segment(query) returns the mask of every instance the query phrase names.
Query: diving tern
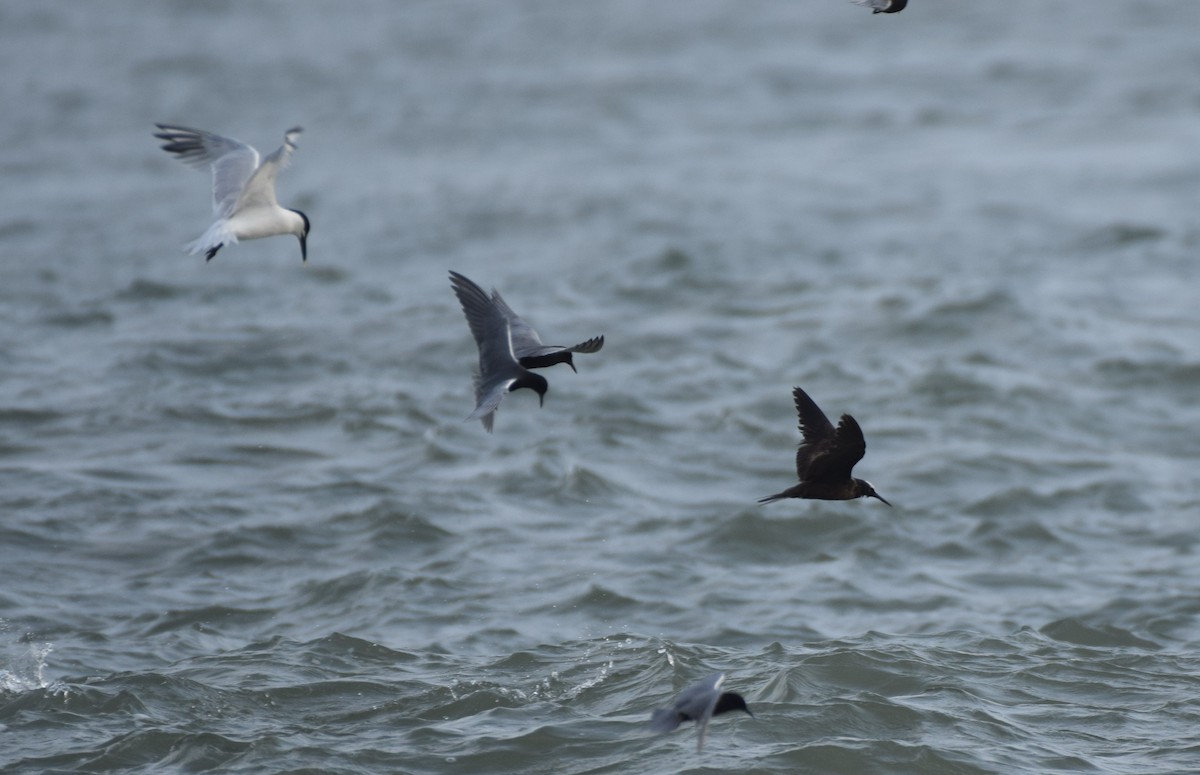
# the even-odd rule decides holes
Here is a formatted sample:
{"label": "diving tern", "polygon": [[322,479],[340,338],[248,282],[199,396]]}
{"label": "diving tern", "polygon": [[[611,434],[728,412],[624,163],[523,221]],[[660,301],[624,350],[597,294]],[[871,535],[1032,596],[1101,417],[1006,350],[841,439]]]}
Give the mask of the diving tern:
{"label": "diving tern", "polygon": [[684,689],[677,697],[671,707],[654,710],[649,725],[651,731],[661,734],[672,731],[685,721],[694,721],[697,725],[697,751],[702,750],[705,741],[707,726],[713,716],[739,709],[753,717],[743,697],[736,693],[719,691],[725,680],[725,673],[718,672]]}
{"label": "diving tern", "polygon": [[499,304],[470,279],[452,270],[450,276],[453,289],[460,302],[479,351],[479,370],[474,379],[476,407],[466,420],[479,419],[487,432],[492,433],[495,413],[505,393],[526,387],[538,393],[540,406],[549,387],[546,379],[522,366],[514,352],[512,326]]}

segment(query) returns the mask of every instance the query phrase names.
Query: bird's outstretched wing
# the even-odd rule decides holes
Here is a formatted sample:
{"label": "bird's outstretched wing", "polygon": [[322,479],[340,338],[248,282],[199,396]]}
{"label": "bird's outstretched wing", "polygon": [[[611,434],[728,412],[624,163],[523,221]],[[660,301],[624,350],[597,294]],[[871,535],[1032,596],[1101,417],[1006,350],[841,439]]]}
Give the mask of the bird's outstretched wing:
{"label": "bird's outstretched wing", "polygon": [[543,343],[537,332],[508,305],[498,291],[493,289],[491,299],[507,320],[510,328],[514,353],[521,353],[534,351],[544,347]]}
{"label": "bird's outstretched wing", "polygon": [[456,272],[450,271],[452,287],[459,300],[473,336],[480,351],[481,377],[486,384],[491,373],[508,372],[516,362],[512,349],[507,318],[490,297],[476,284],[468,278]]}
{"label": "bird's outstretched wing", "polygon": [[864,456],[866,447],[861,428],[852,416],[843,414],[833,438],[819,449],[809,462],[807,473],[809,479],[820,480],[824,479],[837,481],[849,479],[853,468]]}
{"label": "bird's outstretched wing", "polygon": [[693,686],[679,697],[676,708],[685,712],[697,722],[697,751],[702,751],[705,742],[708,724],[711,720],[720,695],[720,689],[725,679],[725,674],[719,672],[711,675]]}
{"label": "bird's outstretched wing", "polygon": [[873,9],[876,11],[883,11],[887,9],[889,5],[889,0],[852,0],[853,3],[865,7]]}
{"label": "bird's outstretched wing", "polygon": [[479,350],[479,370],[475,380],[476,409],[467,419],[481,419],[486,429],[490,432],[496,409],[505,393],[522,372],[521,368],[514,354],[508,319],[498,305],[479,286],[464,275],[451,271],[451,284],[461,306]]}
{"label": "bird's outstretched wing", "polygon": [[796,458],[797,473],[800,480],[804,481],[808,476],[811,461],[820,454],[825,446],[835,435],[835,429],[822,411],[801,387],[794,387],[793,392],[794,401],[799,420],[799,427],[802,437],[802,442],[798,448]]}
{"label": "bird's outstretched wing", "polygon": [[303,128],[297,126],[286,131],[283,145],[267,156],[252,174],[246,183],[234,209],[258,207],[274,207],[277,203],[275,189],[276,178],[280,170],[287,167],[296,148],[296,141]]}
{"label": "bird's outstretched wing", "polygon": [[711,715],[719,696],[719,688],[724,680],[724,673],[717,672],[681,691],[670,708],[664,708],[653,711],[649,727],[653,732],[662,733],[672,731],[685,721],[692,720],[704,724]]}
{"label": "bird's outstretched wing", "polygon": [[[536,359],[561,353],[593,353],[599,351],[604,343],[604,336],[594,337],[570,347],[552,346],[545,345],[539,334],[507,304],[499,292],[493,288],[492,299],[509,322],[513,350],[518,359],[532,358]],[[537,367],[546,365],[537,363]]]}
{"label": "bird's outstretched wing", "polygon": [[211,166],[213,178],[213,200],[214,214],[218,217],[227,217],[234,212],[248,182],[259,165],[259,154],[253,147],[234,139],[208,132],[174,125],[155,124],[161,131],[153,136],[164,141],[163,150],[176,155],[182,161],[192,167],[201,170]]}

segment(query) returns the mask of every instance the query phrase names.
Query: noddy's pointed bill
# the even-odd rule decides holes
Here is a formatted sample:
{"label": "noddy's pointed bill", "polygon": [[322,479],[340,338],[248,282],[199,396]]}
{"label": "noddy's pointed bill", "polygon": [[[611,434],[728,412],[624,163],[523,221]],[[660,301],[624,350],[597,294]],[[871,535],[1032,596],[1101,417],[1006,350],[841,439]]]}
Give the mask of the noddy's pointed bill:
{"label": "noddy's pointed bill", "polygon": [[759,499],[758,503],[767,503],[786,498],[833,500],[848,500],[863,497],[873,497],[891,506],[868,481],[851,477],[852,468],[864,457],[866,447],[861,428],[852,416],[843,414],[836,430],[814,401],[800,387],[794,387],[793,396],[799,419],[799,426],[803,439],[796,453],[796,466],[799,483],[781,492]]}
{"label": "noddy's pointed bill", "polygon": [[213,177],[213,206],[216,219],[201,237],[185,247],[191,254],[204,252],[207,261],[212,259],[223,246],[241,241],[291,233],[299,239],[303,263],[307,257],[307,239],[310,229],[309,219],[302,211],[280,207],[276,200],[275,183],[278,172],[288,164],[302,128],[294,127],[285,133],[284,144],[260,162],[258,151],[245,143],[201,130],[166,124],[156,124],[160,132],[153,136],[164,141],[162,148],[193,168],[204,170],[211,168]]}
{"label": "noddy's pointed bill", "polygon": [[565,363],[577,373],[573,360],[573,353],[595,353],[603,347],[604,339],[602,335],[569,347],[545,345],[536,330],[510,308],[496,289],[492,290],[492,299],[508,320],[511,331],[514,353],[522,366],[528,369],[549,367],[559,363]]}
{"label": "noddy's pointed bill", "polygon": [[686,688],[678,695],[671,707],[653,710],[649,724],[651,731],[661,734],[672,731],[685,721],[695,721],[697,725],[697,751],[702,750],[706,737],[707,725],[713,716],[732,711],[739,710],[753,717],[743,697],[736,693],[719,691],[725,680],[725,673],[717,672]]}
{"label": "noddy's pointed bill", "polygon": [[513,350],[513,338],[509,320],[498,304],[470,279],[456,272],[450,271],[451,285],[458,298],[479,351],[479,368],[474,380],[476,407],[466,420],[479,419],[487,432],[492,433],[495,414],[504,395],[521,388],[533,389],[539,396],[539,406],[543,403],[548,384],[545,378],[528,370],[520,364]]}
{"label": "noddy's pointed bill", "polygon": [[908,0],[852,0],[855,4],[873,9],[873,14],[884,13],[897,13],[901,11],[906,7]]}

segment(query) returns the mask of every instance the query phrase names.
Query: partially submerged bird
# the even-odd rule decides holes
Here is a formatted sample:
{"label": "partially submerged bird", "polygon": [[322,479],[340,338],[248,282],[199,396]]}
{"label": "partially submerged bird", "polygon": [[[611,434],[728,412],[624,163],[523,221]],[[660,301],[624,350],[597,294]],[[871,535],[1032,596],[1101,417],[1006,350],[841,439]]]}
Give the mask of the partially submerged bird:
{"label": "partially submerged bird", "polygon": [[862,497],[874,497],[891,506],[866,480],[851,477],[853,466],[864,457],[866,445],[861,429],[852,416],[843,414],[836,430],[814,401],[800,387],[794,387],[793,394],[803,440],[797,451],[796,464],[799,483],[781,492],[759,499],[758,503],[767,503],[786,498],[833,500],[847,500]]}
{"label": "partially submerged bird", "polygon": [[479,370],[474,379],[476,408],[466,419],[480,419],[487,432],[492,433],[495,413],[505,393],[524,388],[533,390],[539,394],[539,406],[543,403],[549,385],[544,378],[521,365],[514,353],[512,327],[505,313],[493,298],[489,298],[482,288],[461,274],[450,270],[452,288],[459,300],[479,350]]}
{"label": "partially submerged bird", "polygon": [[494,287],[491,298],[508,320],[510,326],[514,353],[522,366],[529,369],[536,368],[544,368],[560,363],[565,363],[577,372],[573,362],[573,353],[593,353],[599,351],[604,343],[604,336],[594,337],[570,347],[544,345],[538,333],[525,321],[512,310]]}
{"label": "partially submerged bird", "polygon": [[202,170],[211,166],[213,177],[213,203],[216,220],[199,238],[185,247],[191,253],[204,252],[207,262],[226,244],[290,233],[299,237],[302,261],[306,261],[306,241],[310,228],[310,221],[302,211],[280,207],[276,200],[275,183],[279,170],[286,166],[296,146],[295,142],[302,129],[297,127],[287,130],[283,145],[260,162],[258,150],[239,141],[204,131],[166,124],[155,124],[161,131],[153,136],[165,141],[162,148],[193,168]]}
{"label": "partially submerged bird", "polygon": [[713,716],[739,709],[753,717],[743,697],[737,693],[719,691],[725,679],[724,673],[718,672],[682,690],[671,707],[653,710],[649,726],[651,731],[662,734],[673,730],[686,721],[695,721],[697,725],[697,751],[702,750],[706,735],[707,725]]}
{"label": "partially submerged bird", "polygon": [[856,4],[873,9],[873,14],[884,13],[896,13],[902,11],[906,7],[908,0],[851,0]]}

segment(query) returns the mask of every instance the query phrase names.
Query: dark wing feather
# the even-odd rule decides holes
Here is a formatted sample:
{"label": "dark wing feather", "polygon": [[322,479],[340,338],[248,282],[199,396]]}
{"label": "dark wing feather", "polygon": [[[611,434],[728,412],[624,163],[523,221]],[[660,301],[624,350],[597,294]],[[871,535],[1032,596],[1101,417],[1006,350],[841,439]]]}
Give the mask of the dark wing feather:
{"label": "dark wing feather", "polygon": [[799,427],[803,440],[797,451],[796,462],[798,476],[801,481],[808,479],[812,460],[820,454],[835,435],[835,429],[823,412],[807,394],[800,387],[794,387],[793,396],[799,420]]}
{"label": "dark wing feather", "polygon": [[822,447],[810,460],[808,466],[808,480],[813,481],[825,481],[838,482],[848,480],[851,476],[852,469],[864,456],[866,447],[861,428],[852,416],[845,414],[841,418],[833,439]]}
{"label": "dark wing feather", "polygon": [[517,378],[522,372],[513,351],[508,320],[496,303],[475,283],[461,274],[450,271],[452,287],[459,300],[471,331],[479,349],[479,395],[490,393],[496,382]]}
{"label": "dark wing feather", "polygon": [[470,329],[483,356],[485,350],[503,350],[507,344],[506,319],[502,312],[480,287],[464,275],[451,271],[450,275],[453,289],[459,300]]}
{"label": "dark wing feather", "polygon": [[492,301],[508,321],[511,332],[513,350],[518,359],[537,352],[544,347],[541,339],[536,330],[509,307],[499,292],[493,289],[492,294]]}
{"label": "dark wing feather", "polygon": [[684,721],[691,720],[706,723],[718,700],[720,687],[724,680],[724,673],[717,672],[684,689],[676,698],[671,708],[660,709],[653,712],[650,727],[654,731],[662,733],[673,730]]}
{"label": "dark wing feather", "polygon": [[571,352],[582,353],[587,354],[599,351],[604,346],[604,335],[591,338],[586,341],[565,349]]}
{"label": "dark wing feather", "polygon": [[581,353],[595,353],[603,347],[605,337],[601,336],[592,338],[571,347],[553,346],[546,346],[537,331],[515,312],[505,301],[499,292],[493,288],[491,299],[508,320],[511,332],[513,351],[518,359],[533,358],[543,358],[560,353],[576,352]]}

